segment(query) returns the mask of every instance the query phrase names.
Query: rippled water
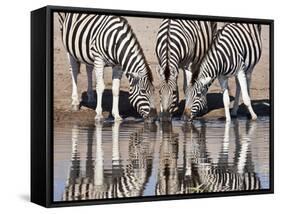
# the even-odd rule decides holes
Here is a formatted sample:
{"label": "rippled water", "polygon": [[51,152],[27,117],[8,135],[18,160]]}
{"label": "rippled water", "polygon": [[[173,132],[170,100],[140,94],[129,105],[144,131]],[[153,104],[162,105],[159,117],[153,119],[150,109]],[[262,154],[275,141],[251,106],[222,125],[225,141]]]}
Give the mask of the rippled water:
{"label": "rippled water", "polygon": [[209,192],[265,189],[269,189],[269,117],[263,117],[254,122],[246,120],[234,120],[229,124],[219,120],[207,121],[195,121],[192,125],[179,121],[175,121],[171,124],[159,124],[147,125],[142,122],[129,122],[115,123],[111,122],[97,123],[90,126],[84,126],[76,124],[56,123],[54,129],[54,200],[59,201],[97,199],[159,195],[200,193]]}

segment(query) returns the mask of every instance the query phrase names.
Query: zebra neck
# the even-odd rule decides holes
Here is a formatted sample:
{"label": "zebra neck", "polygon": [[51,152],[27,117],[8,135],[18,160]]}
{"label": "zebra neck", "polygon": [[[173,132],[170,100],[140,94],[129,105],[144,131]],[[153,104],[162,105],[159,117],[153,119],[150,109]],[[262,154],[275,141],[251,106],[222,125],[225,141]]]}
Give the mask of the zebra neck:
{"label": "zebra neck", "polygon": [[121,65],[122,68],[125,72],[127,76],[136,77],[140,77],[144,75],[147,75],[148,71],[147,73],[148,69],[145,61],[141,60],[141,61],[137,63],[137,66],[136,64],[132,66]]}
{"label": "zebra neck", "polygon": [[216,53],[210,52],[206,56],[202,61],[201,66],[200,64],[198,79],[207,81],[207,80],[209,81],[204,83],[208,83],[208,85],[212,84],[213,82],[217,77],[219,73],[220,68],[219,67],[219,60]]}
{"label": "zebra neck", "polygon": [[135,82],[141,78],[141,77],[146,76],[151,80],[152,80],[152,76],[151,72],[144,55],[141,50],[137,50],[138,54],[134,56],[130,55],[127,56],[127,59],[123,60],[122,59],[121,65],[122,69],[125,73],[126,75],[129,79],[130,86],[134,85]]}

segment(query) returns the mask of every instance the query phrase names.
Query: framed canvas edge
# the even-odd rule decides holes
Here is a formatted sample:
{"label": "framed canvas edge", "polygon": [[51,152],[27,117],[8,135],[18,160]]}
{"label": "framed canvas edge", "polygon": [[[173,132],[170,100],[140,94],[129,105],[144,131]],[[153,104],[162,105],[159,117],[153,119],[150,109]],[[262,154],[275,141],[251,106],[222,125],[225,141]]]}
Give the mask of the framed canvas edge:
{"label": "framed canvas edge", "polygon": [[[46,92],[46,155],[46,200],[45,207],[54,207],[77,206],[88,205],[111,204],[121,203],[144,202],[169,200],[192,199],[199,198],[222,197],[251,195],[274,194],[274,19],[263,19],[249,18],[197,15],[166,13],[139,11],[117,10],[107,9],[87,8],[50,5],[42,8],[46,8]],[[268,189],[252,191],[242,191],[207,193],[202,194],[178,195],[154,196],[148,196],[129,198],[108,199],[98,200],[76,201],[68,201],[66,202],[53,200],[53,118],[53,56],[53,12],[65,12],[90,13],[95,13],[116,15],[142,17],[153,18],[164,18],[162,17],[196,19],[213,21],[257,23],[267,25],[270,27],[270,58],[270,106],[270,159],[270,188]]]}

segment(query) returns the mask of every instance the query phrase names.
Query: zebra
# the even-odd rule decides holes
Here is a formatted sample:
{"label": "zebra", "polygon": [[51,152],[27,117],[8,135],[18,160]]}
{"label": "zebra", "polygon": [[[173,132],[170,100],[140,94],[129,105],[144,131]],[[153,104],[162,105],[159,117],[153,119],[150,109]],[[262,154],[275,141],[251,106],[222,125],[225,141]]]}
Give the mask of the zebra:
{"label": "zebra", "polygon": [[157,36],[156,49],[156,53],[159,65],[158,68],[158,72],[161,78],[160,89],[160,107],[163,120],[171,120],[171,114],[177,110],[178,106],[179,95],[177,83],[178,74],[180,68],[184,70],[184,91],[187,97],[191,78],[197,71],[200,63],[203,57],[209,48],[211,44],[216,31],[217,26],[217,22],[174,19],[164,19],[159,29]]}
{"label": "zebra", "polygon": [[250,85],[252,72],[255,66],[258,62],[261,56],[262,49],[261,34],[261,26],[257,24],[239,23],[228,23],[218,33],[205,57],[203,59],[198,72],[198,76],[192,79],[187,104],[187,111],[191,120],[195,117],[200,108],[200,104],[205,97],[209,88],[216,78],[218,78],[221,87],[223,91],[223,100],[225,111],[226,121],[230,121],[231,119],[229,108],[230,103],[228,85],[228,78],[235,77],[236,83],[236,91],[234,105],[231,114],[236,117],[239,104],[240,91],[241,91],[244,104],[246,105],[251,115],[252,120],[258,119],[252,107],[250,97]]}
{"label": "zebra", "polygon": [[72,96],[72,105],[77,106],[79,103],[77,89],[77,76],[79,69],[79,63],[85,63],[89,82],[88,87],[88,93],[90,96],[92,76],[92,69],[96,77],[97,104],[95,120],[103,120],[102,109],[102,96],[105,86],[103,77],[104,73],[104,66],[113,66],[113,79],[112,83],[113,101],[112,114],[116,120],[122,120],[119,114],[118,102],[120,86],[120,80],[124,72],[129,81],[129,100],[132,105],[143,118],[148,118],[151,112],[156,115],[152,97],[154,93],[153,77],[142,49],[131,27],[125,18],[117,16],[88,14],[68,13],[59,13],[59,19],[61,26],[62,41],[68,54],[69,61],[71,66],[72,82],[73,87]]}

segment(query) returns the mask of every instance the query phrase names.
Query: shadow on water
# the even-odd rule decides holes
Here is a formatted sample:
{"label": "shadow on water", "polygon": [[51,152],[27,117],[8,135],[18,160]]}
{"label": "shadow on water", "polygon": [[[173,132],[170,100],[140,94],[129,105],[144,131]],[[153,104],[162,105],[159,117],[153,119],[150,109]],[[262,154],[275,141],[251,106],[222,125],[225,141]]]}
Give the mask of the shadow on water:
{"label": "shadow on water", "polygon": [[[265,138],[258,139],[257,125],[265,126],[262,122],[255,122],[235,119],[232,123],[212,123],[201,120],[193,124],[180,122],[170,123],[145,124],[141,123],[129,124],[125,122],[105,123],[98,123],[88,126],[73,125],[65,135],[70,137],[71,147],[68,158],[60,158],[70,163],[68,172],[61,182],[63,186],[61,192],[56,195],[55,200],[61,200],[65,201],[95,199],[131,197],[154,195],[187,194],[210,192],[253,190],[262,189],[261,181],[256,171],[257,160],[253,162],[253,155],[258,156],[257,151],[252,152],[252,141],[255,146],[260,146],[264,149]],[[55,144],[55,155],[63,155],[57,150]],[[63,169],[59,168],[55,173],[59,174]],[[55,161],[55,165],[61,165],[59,161]],[[268,175],[264,187],[268,185]],[[63,143],[64,136],[59,136]]]}
{"label": "shadow on water", "polygon": [[[270,114],[270,104],[269,106],[270,100],[268,99],[263,99],[259,100],[252,100],[252,104],[253,108],[257,115],[262,116],[269,116]],[[224,108],[223,102],[223,98],[222,93],[208,93],[207,95],[208,111],[207,113],[216,109]],[[242,102],[239,107],[238,111],[238,115],[243,116],[248,116],[249,114],[247,109],[245,105]],[[179,107],[177,112],[175,112],[174,116],[178,117],[182,115],[184,110],[185,104],[185,100],[181,100],[179,104]],[[230,95],[230,102],[234,101],[234,97]]]}

